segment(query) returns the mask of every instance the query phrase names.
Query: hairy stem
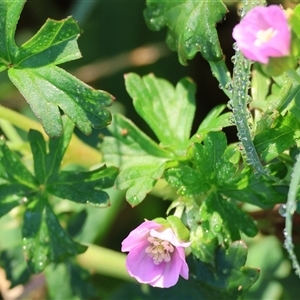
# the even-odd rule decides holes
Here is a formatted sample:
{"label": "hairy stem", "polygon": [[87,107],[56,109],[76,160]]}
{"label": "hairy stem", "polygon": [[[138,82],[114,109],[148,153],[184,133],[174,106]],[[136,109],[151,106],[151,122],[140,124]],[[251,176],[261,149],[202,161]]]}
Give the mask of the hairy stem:
{"label": "hairy stem", "polygon": [[232,98],[229,103],[229,104],[232,109],[236,126],[238,133],[238,137],[242,145],[242,148],[246,163],[247,163],[253,167],[255,173],[259,176],[264,175],[269,176],[267,172],[262,165],[252,140],[252,135],[248,124],[249,114],[247,106],[249,97],[248,94],[250,70],[251,62],[245,58],[239,50],[237,50],[235,56],[235,63],[233,73],[233,85]]}
{"label": "hairy stem", "polygon": [[298,154],[295,165],[294,166],[290,184],[289,188],[288,197],[286,204],[284,208],[286,211],[286,216],[284,234],[285,239],[284,246],[286,248],[292,262],[292,265],[295,270],[295,272],[300,278],[300,266],[296,256],[294,252],[294,247],[292,239],[292,228],[293,224],[292,222],[294,213],[296,209],[296,199],[298,187],[300,183],[300,155]]}
{"label": "hairy stem", "polygon": [[[252,166],[256,175],[259,176],[264,176],[272,180],[274,180],[264,168],[262,165],[257,152],[253,143],[252,136],[248,120],[250,116],[247,106],[249,99],[248,91],[250,84],[249,78],[251,74],[250,72],[251,62],[243,56],[235,44],[234,47],[236,52],[233,58],[234,66],[233,73],[232,96],[228,106],[231,107],[233,111],[234,119],[238,133],[238,137],[241,143],[241,146],[246,163]],[[253,1],[243,0],[244,7],[238,11],[242,18],[249,10],[258,5],[264,5],[265,1],[261,0]]]}

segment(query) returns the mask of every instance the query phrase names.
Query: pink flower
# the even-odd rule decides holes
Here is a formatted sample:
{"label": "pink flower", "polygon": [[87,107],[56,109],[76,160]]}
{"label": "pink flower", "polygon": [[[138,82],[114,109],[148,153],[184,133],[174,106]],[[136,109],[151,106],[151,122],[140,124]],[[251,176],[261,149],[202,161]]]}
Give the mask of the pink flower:
{"label": "pink flower", "polygon": [[288,22],[283,10],[278,5],[272,5],[268,7],[258,6],[249,11],[239,24],[234,27],[233,32],[233,37],[236,41],[238,47],[246,58],[265,64],[267,64],[270,57],[280,57],[289,55],[290,50],[291,36],[290,29],[288,25]]}
{"label": "pink flower", "polygon": [[188,266],[185,260],[185,255],[184,248],[189,246],[190,242],[180,242],[171,228],[165,228],[160,224],[153,221],[146,221],[132,231],[130,233],[122,242],[122,252],[129,252],[126,261],[126,267],[129,274],[141,283],[145,283],[155,287],[166,288],[170,287],[176,284],[180,274],[184,279],[188,279]]}

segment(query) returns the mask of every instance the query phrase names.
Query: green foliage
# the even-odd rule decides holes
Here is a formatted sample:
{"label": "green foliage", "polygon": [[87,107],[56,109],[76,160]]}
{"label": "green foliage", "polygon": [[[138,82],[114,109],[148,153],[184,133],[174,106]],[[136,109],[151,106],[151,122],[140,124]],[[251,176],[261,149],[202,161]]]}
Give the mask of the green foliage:
{"label": "green foliage", "polygon": [[41,198],[35,201],[31,201],[24,215],[24,221],[22,233],[23,237],[23,246],[25,258],[28,262],[28,266],[32,273],[40,273],[50,261],[55,262],[63,261],[69,256],[80,254],[86,250],[86,247],[73,241],[69,235],[64,231],[46,199]]}
{"label": "green foliage", "polygon": [[[65,262],[58,264],[52,264],[48,266],[45,270],[45,275],[50,298],[53,299],[66,299],[70,300],[85,299],[91,299],[91,297],[95,296],[95,291],[93,287],[87,280],[89,276],[88,272],[77,265],[72,261],[66,260]],[[63,278],[65,280],[60,280]]]}
{"label": "green foliage", "polygon": [[144,12],[144,17],[149,28],[157,31],[167,26],[168,30],[167,37],[167,43],[170,48],[178,52],[179,60],[181,64],[185,65],[187,60],[193,58],[197,52],[201,52],[202,56],[209,61],[217,61],[223,59],[223,54],[220,46],[216,29],[216,23],[221,21],[228,10],[221,0],[209,1],[191,1],[187,0],[173,1],[147,0],[147,7]]}
{"label": "green foliage", "polygon": [[224,110],[225,109],[225,105],[219,105],[215,107],[207,114],[205,118],[201,123],[197,130],[196,134],[190,139],[190,143],[200,141],[202,141],[206,135],[208,133],[212,131],[219,131],[223,128],[227,127],[232,126],[232,122],[231,121],[232,117],[232,113],[228,112],[221,114]]}
{"label": "green foliage", "polygon": [[[134,107],[155,133],[160,142],[158,145],[141,131],[131,122],[121,115],[115,115],[113,124],[108,128],[114,137],[106,137],[102,146],[102,150],[107,163],[121,167],[116,182],[118,189],[127,189],[126,198],[132,206],[139,204],[154,187],[158,179],[162,178],[164,170],[171,166],[187,159],[188,152],[187,150],[194,141],[204,137],[210,131],[219,130],[224,127],[232,125],[227,118],[232,114],[228,113],[220,115],[225,106],[216,107],[203,122],[194,136],[190,140],[192,121],[195,111],[195,85],[188,79],[181,79],[175,88],[167,81],[157,78],[151,74],[142,78],[133,73],[125,76],[126,88],[133,100]],[[194,185],[195,188],[200,188]]]}
{"label": "green foliage", "polygon": [[80,33],[80,30],[76,22],[70,17],[61,21],[47,20],[43,27],[28,41],[19,47],[15,45],[14,36],[17,22],[25,1],[14,1],[2,0],[0,4],[1,16],[0,28],[3,28],[0,43],[0,72],[8,68],[8,74],[10,79],[19,90],[31,107],[36,116],[40,119],[47,134],[52,137],[57,137],[62,134],[63,128],[59,108],[63,110],[77,127],[85,134],[90,134],[93,128],[101,128],[107,126],[111,120],[110,114],[106,107],[111,105],[113,97],[106,92],[94,89],[74,77],[55,65],[76,59],[81,57],[76,41]]}
{"label": "green foliage", "polygon": [[273,121],[270,116],[271,125],[270,123],[265,121],[265,125],[266,124],[270,125],[265,128],[261,128],[261,132],[255,136],[254,143],[263,160],[268,162],[277,157],[286,150],[290,148],[296,144],[300,137],[300,123],[298,119],[288,112],[285,116],[279,115]]}
{"label": "green foliage", "polygon": [[113,122],[110,128],[110,131],[114,137],[106,137],[102,146],[102,150],[104,154],[105,161],[109,164],[115,165],[120,167],[120,172],[117,178],[116,183],[117,188],[122,189],[127,189],[126,196],[127,201],[133,206],[139,204],[152,189],[159,178],[161,178],[166,167],[166,163],[174,159],[174,154],[161,148],[130,121],[121,115],[115,115]]}
{"label": "green foliage", "polygon": [[201,292],[198,299],[240,299],[243,294],[249,289],[258,278],[259,274],[259,270],[257,269],[244,266],[247,258],[247,248],[244,242],[238,241],[231,244],[229,248],[219,247],[216,252],[214,264],[210,266],[198,260],[194,261],[195,265],[191,264],[191,273],[194,284],[194,288]]}
{"label": "green foliage", "polygon": [[251,170],[247,169],[241,172],[238,168],[239,160],[233,159],[235,149],[227,144],[225,134],[221,132],[209,132],[202,144],[196,143],[191,147],[192,157],[190,165],[184,165],[166,170],[164,174],[165,178],[170,185],[176,188],[177,192],[180,196],[178,203],[182,202],[185,203],[187,211],[186,221],[191,231],[192,250],[194,255],[204,262],[211,263],[214,259],[213,253],[219,243],[224,243],[228,246],[231,242],[241,239],[240,232],[248,236],[254,237],[257,233],[257,227],[252,218],[237,205],[244,202],[265,208],[271,207],[276,203],[281,203],[285,201],[288,188],[283,185],[270,185],[268,181],[263,180],[256,178]]}
{"label": "green foliage", "polygon": [[148,124],[164,147],[177,148],[181,147],[185,148],[189,139],[192,125],[193,118],[195,113],[195,85],[189,78],[185,78],[179,81],[175,88],[167,81],[157,78],[152,74],[142,77],[142,78],[136,74],[132,73],[125,76],[125,83],[127,91],[133,100],[133,105],[138,113]]}
{"label": "green foliage", "polygon": [[26,207],[22,232],[24,254],[31,272],[41,272],[49,262],[59,262],[64,260],[69,256],[75,255],[84,252],[86,247],[74,242],[60,224],[58,219],[53,211],[50,203],[53,196],[81,203],[90,204],[99,207],[109,206],[109,198],[106,192],[101,190],[113,185],[118,170],[113,167],[108,168],[104,166],[89,172],[79,171],[60,171],[60,165],[71,138],[74,126],[69,119],[65,118],[64,134],[60,138],[50,140],[47,146],[40,132],[32,130],[28,133],[33,155],[34,167],[34,175],[27,169],[18,156],[7,147],[2,139],[0,147],[1,159],[1,182],[0,187],[1,192],[0,210],[3,215],[18,205],[22,204]]}

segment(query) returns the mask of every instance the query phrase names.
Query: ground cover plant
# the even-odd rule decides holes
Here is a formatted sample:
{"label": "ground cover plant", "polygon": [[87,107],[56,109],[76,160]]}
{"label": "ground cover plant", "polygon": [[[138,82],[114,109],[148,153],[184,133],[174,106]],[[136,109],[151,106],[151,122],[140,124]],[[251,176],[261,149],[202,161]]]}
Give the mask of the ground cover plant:
{"label": "ground cover plant", "polygon": [[[32,284],[38,299],[295,299],[300,272],[298,259],[300,158],[299,153],[300,123],[300,6],[295,2],[271,4],[263,0],[233,2],[217,0],[209,1],[172,1],[148,0],[137,3],[119,1],[120,8],[111,2],[70,1],[69,12],[74,15],[58,20],[51,17],[34,33],[22,32],[22,17],[27,5],[33,10],[40,5],[35,1],[0,0],[0,88],[2,92],[0,110],[0,265],[11,288],[20,287],[19,299],[33,298]],[[154,41],[138,48],[129,35],[114,35],[108,30],[106,38],[96,43],[89,34],[103,20],[108,29],[121,24],[120,10],[138,7],[135,11]],[[204,98],[193,76],[173,77],[185,73],[197,56],[208,67],[213,81],[226,98],[199,119],[198,112],[214,98],[211,94]],[[233,54],[229,58],[223,53],[219,26],[225,24],[229,10],[239,17],[231,30]],[[95,50],[91,63],[85,60],[81,66],[73,62],[82,57],[77,39],[86,35],[84,53]],[[99,47],[112,58],[98,61]],[[115,78],[111,81],[97,81],[104,73]],[[115,46],[116,40],[127,47],[122,54]],[[27,100],[20,106],[13,108],[14,98]],[[118,96],[121,84],[126,94],[124,102]],[[135,20],[129,13],[124,27]],[[171,56],[172,49],[172,58],[156,65],[155,61]],[[0,288],[5,300],[9,293],[8,289]],[[50,12],[57,4],[46,1]],[[108,23],[111,13],[115,15],[115,22]],[[133,32],[134,26],[128,25],[128,33]],[[170,74],[170,79],[157,74]]]}

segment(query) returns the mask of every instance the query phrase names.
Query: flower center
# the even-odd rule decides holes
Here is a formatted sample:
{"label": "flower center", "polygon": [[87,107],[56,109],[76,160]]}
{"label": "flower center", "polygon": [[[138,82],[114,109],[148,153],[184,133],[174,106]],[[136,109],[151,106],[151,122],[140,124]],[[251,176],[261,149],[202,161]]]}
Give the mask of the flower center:
{"label": "flower center", "polygon": [[174,250],[174,247],[170,242],[166,241],[150,236],[149,235],[148,240],[151,244],[151,245],[146,248],[145,251],[151,258],[152,256],[155,265],[159,265],[162,261],[167,262],[171,260],[170,252],[171,254]]}
{"label": "flower center", "polygon": [[254,45],[258,47],[267,42],[277,35],[278,31],[270,27],[271,28],[269,28],[265,30],[259,30],[256,34],[256,39],[254,43]]}

